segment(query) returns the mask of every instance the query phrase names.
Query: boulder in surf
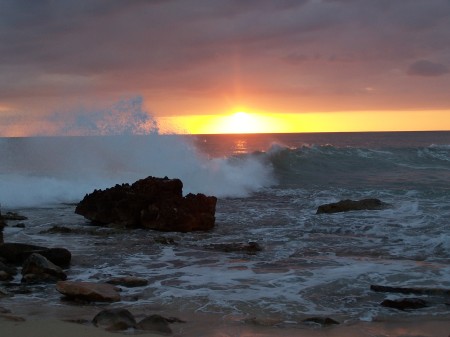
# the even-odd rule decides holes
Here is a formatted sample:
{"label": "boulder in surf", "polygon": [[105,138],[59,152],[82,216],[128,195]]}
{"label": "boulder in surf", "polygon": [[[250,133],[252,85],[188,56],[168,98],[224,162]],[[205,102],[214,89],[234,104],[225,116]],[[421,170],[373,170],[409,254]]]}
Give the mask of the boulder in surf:
{"label": "boulder in surf", "polygon": [[331,213],[346,212],[350,211],[369,210],[378,210],[385,209],[391,206],[387,203],[381,201],[381,200],[374,198],[368,198],[370,199],[355,200],[357,201],[348,199],[339,201],[339,202],[320,205],[317,210],[316,214]]}
{"label": "boulder in surf", "polygon": [[74,300],[80,300],[90,302],[115,302],[120,301],[121,298],[119,292],[119,288],[115,286],[110,284],[87,282],[63,281],[58,281],[56,284],[56,288],[60,293],[64,295],[68,298]]}
{"label": "boulder in surf", "polygon": [[98,190],[86,195],[76,208],[75,212],[100,225],[116,225],[126,228],[142,228],[163,231],[189,232],[194,231],[205,231],[213,228],[215,221],[215,210],[217,198],[213,196],[207,196],[203,194],[189,194],[183,197],[182,193],[183,183],[178,179],[148,177],[131,184],[123,184],[102,190]]}

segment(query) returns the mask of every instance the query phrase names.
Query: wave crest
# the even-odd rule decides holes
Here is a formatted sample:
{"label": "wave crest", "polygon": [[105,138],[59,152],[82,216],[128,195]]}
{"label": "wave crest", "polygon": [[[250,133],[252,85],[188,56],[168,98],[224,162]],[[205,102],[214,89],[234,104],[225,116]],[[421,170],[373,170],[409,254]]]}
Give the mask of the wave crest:
{"label": "wave crest", "polygon": [[273,184],[272,167],[260,157],[252,156],[237,158],[209,159],[197,151],[187,137],[154,134],[145,136],[71,137],[14,138],[0,139],[0,202],[6,207],[15,208],[63,202],[77,202],[86,194],[95,189],[102,189],[120,183],[126,183],[150,176],[180,178],[184,184],[184,193],[201,193],[224,197],[242,197]]}

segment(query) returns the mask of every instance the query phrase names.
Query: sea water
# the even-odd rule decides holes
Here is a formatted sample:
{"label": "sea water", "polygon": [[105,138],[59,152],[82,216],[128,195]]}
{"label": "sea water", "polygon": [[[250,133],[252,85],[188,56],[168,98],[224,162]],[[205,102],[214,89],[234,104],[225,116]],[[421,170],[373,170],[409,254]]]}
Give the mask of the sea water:
{"label": "sea water", "polygon": [[[121,306],[135,309],[156,308],[167,311],[209,313],[225,317],[243,317],[278,318],[283,324],[296,324],[306,317],[327,316],[343,321],[371,321],[380,317],[400,315],[398,311],[379,306],[382,300],[416,295],[374,293],[370,288],[372,284],[405,287],[450,288],[450,132],[403,132],[397,133],[285,134],[248,135],[69,137],[18,138],[0,139],[0,199],[2,212],[15,211],[28,217],[21,229],[12,222],[4,231],[6,242],[20,242],[53,247],[65,247],[73,253],[72,265],[67,271],[69,280],[104,282],[114,277],[132,275],[148,279],[149,285],[137,288],[123,288]],[[75,204],[93,190],[150,176],[182,178],[185,193],[203,193],[218,196],[215,228],[208,232],[168,233],[140,230],[97,229],[81,216],[74,214]],[[356,199],[377,198],[393,206],[382,210],[360,211],[316,215],[318,205],[346,199]],[[9,306],[19,303],[41,307],[64,306],[53,286],[8,299]],[[402,315],[430,315],[449,317],[449,298],[427,296],[429,307]],[[210,249],[216,244],[257,242],[263,249],[255,254]],[[68,234],[50,234],[45,231],[56,225],[85,230]]]}

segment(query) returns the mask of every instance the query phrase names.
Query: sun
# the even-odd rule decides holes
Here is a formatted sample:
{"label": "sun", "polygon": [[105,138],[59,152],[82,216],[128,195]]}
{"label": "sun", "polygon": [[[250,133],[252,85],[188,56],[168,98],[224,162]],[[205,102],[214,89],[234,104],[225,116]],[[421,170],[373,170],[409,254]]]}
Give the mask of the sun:
{"label": "sun", "polygon": [[[232,112],[227,114],[178,116],[176,119],[176,123],[173,123],[173,127],[179,127],[176,125],[182,125],[187,132],[193,134],[244,134],[267,133],[279,132],[281,131],[280,127],[283,126],[279,118],[275,118],[273,115],[255,112],[249,112],[239,109],[237,109]],[[163,120],[161,124],[162,126],[165,122],[167,128],[167,120]]]}
{"label": "sun", "polygon": [[224,118],[223,123],[224,124],[220,126],[224,133],[256,133],[261,132],[261,126],[259,121],[256,115],[243,111],[238,111]]}
{"label": "sun", "polygon": [[248,131],[253,123],[251,115],[246,112],[242,111],[238,111],[233,114],[229,117],[229,123],[231,128],[235,130],[235,132],[239,133],[243,132]]}

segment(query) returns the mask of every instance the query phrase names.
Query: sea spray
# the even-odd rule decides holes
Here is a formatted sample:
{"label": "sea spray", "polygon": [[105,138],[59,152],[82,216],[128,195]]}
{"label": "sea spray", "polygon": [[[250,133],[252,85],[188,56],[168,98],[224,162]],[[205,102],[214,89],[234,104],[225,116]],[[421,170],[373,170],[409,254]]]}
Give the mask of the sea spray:
{"label": "sea spray", "polygon": [[256,157],[211,159],[199,153],[186,136],[149,134],[145,136],[111,136],[63,137],[9,138],[0,140],[0,200],[5,207],[21,207],[64,202],[77,202],[86,194],[95,189],[102,189],[119,183],[129,183],[148,176],[179,178],[184,182],[184,193],[204,193],[220,197],[235,196],[244,196],[273,183],[271,166]]}
{"label": "sea spray", "polygon": [[237,196],[245,196],[273,183],[271,167],[258,158],[250,157],[235,159],[211,159],[199,152],[188,137],[158,134],[158,124],[151,114],[144,110],[142,97],[136,96],[121,100],[107,107],[83,108],[77,110],[55,112],[47,119],[53,126],[53,135],[43,134],[28,138],[0,138],[0,202],[7,207],[23,207],[66,202],[77,202],[86,194],[95,189],[103,189],[115,184],[130,183],[148,176],[179,178],[184,182],[184,193],[204,193],[220,197]]}
{"label": "sea spray", "polygon": [[[80,107],[67,111],[57,111],[51,114],[46,120],[54,126],[56,130],[52,135],[73,136],[139,135],[145,135],[158,133],[159,127],[157,122],[151,113],[147,112],[143,107],[144,103],[142,96],[139,95],[121,99],[107,106],[93,107]],[[43,134],[48,136],[48,133]]]}

